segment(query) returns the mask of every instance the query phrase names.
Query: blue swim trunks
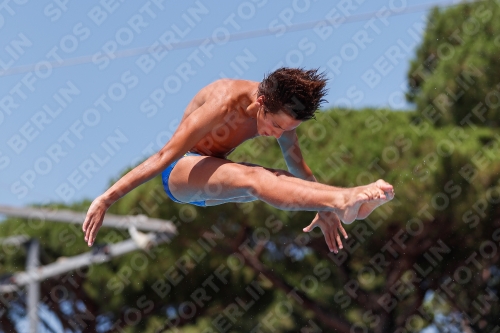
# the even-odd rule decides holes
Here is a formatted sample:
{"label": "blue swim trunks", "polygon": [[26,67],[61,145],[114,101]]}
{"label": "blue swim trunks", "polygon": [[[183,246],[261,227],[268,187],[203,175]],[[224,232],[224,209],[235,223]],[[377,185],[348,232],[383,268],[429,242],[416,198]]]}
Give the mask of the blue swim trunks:
{"label": "blue swim trunks", "polygon": [[[170,198],[172,200],[175,202],[179,203],[183,203],[175,198],[171,192],[168,185],[168,181],[171,173],[173,169],[180,159],[175,161],[165,169],[162,173],[162,181],[164,189],[166,193]],[[190,204],[202,207],[206,207],[205,201],[194,201],[188,203]],[[201,154],[189,152],[182,157],[191,156],[202,156]]]}

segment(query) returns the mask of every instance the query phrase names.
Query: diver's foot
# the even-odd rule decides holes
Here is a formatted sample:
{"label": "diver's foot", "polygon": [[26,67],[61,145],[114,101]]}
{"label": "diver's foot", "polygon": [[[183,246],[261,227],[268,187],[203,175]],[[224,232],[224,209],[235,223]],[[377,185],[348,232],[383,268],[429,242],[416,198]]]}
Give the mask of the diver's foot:
{"label": "diver's foot", "polygon": [[393,199],[394,197],[394,190],[392,186],[388,183],[382,180],[378,180],[375,184],[384,191],[385,199],[382,198],[366,202],[361,205],[358,211],[357,220],[365,219],[367,217],[378,207]]}
{"label": "diver's foot", "polygon": [[371,211],[384,202],[388,201],[387,199],[393,191],[392,185],[382,180],[378,180],[378,181],[368,185],[356,187],[348,190],[349,192],[346,196],[346,203],[343,209],[338,209],[337,214],[342,222],[349,224],[353,222],[359,215],[361,207],[367,204],[371,204],[371,205],[362,210],[363,215],[371,213]]}

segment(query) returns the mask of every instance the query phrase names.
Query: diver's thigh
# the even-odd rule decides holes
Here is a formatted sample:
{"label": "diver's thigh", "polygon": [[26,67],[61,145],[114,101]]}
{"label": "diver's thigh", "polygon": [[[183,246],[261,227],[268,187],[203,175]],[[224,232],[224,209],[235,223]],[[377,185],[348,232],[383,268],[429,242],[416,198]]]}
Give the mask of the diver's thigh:
{"label": "diver's thigh", "polygon": [[270,172],[263,168],[255,165],[249,166],[227,160],[214,157],[204,156],[187,156],[178,161],[171,174],[169,180],[169,187],[174,197],[180,201],[186,202],[208,200],[221,200],[228,202],[236,198],[248,198],[244,201],[250,200],[253,196],[252,193],[254,178],[260,172]]}

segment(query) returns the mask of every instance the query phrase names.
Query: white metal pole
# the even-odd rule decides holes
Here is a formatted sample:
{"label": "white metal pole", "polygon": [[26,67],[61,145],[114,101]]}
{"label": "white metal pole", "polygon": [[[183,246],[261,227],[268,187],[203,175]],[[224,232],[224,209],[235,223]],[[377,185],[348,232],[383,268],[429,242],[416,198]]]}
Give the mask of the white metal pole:
{"label": "white metal pole", "polygon": [[[32,280],[28,283],[27,294],[27,310],[29,321],[29,333],[36,333],[38,325],[38,304],[40,296],[40,284],[39,280]],[[40,248],[38,240],[32,239],[28,244],[28,250],[26,264],[26,268],[27,274],[31,275],[35,275],[37,269],[39,265],[39,248]]]}

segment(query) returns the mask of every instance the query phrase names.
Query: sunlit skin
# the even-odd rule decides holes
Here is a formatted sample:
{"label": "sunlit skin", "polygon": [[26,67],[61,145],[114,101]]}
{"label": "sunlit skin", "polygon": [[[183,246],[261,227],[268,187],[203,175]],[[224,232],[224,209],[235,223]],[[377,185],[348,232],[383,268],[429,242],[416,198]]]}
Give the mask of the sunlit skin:
{"label": "sunlit skin", "polygon": [[[275,113],[265,112],[264,106],[265,96],[256,96],[259,82],[223,79],[209,85],[199,91],[188,105],[176,132],[161,150],[133,169],[92,202],[83,225],[85,241],[91,246],[102,223],[106,211],[114,202],[134,188],[158,175],[172,163],[189,151],[196,152],[204,156],[191,156],[180,159],[170,175],[169,185],[174,197],[183,202],[203,200],[210,206],[231,202],[241,202],[261,200],[281,209],[318,211],[317,215],[303,231],[308,232],[317,226],[321,228],[330,251],[337,251],[342,248],[341,235],[348,237],[340,222],[350,223],[358,218],[365,218],[377,207],[393,198],[393,186],[382,180],[368,185],[351,188],[339,188],[317,183],[310,169],[303,159],[295,129],[302,123],[281,110]],[[249,164],[232,162],[226,158],[235,148],[245,141],[260,136],[275,137],[280,145],[289,171],[271,169]],[[217,188],[221,191],[205,191],[206,188]]]}

